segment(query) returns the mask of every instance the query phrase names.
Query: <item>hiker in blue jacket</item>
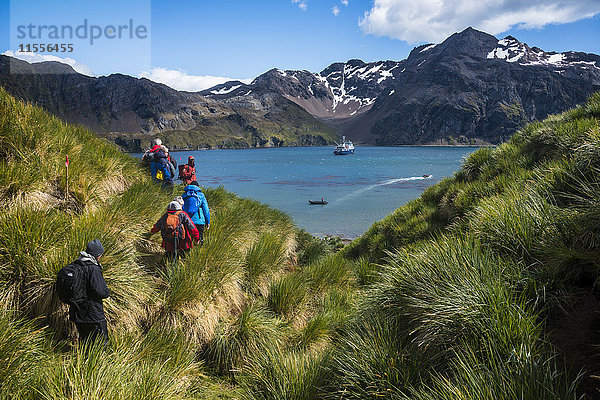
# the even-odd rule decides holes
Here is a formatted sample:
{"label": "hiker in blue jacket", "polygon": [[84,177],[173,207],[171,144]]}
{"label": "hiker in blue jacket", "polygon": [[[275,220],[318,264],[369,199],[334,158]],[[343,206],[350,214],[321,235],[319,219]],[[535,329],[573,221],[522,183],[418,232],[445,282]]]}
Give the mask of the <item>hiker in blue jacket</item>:
{"label": "hiker in blue jacket", "polygon": [[203,233],[205,229],[208,230],[210,223],[210,213],[207,201],[197,181],[193,181],[184,188],[183,198],[184,202],[183,210],[191,217],[198,230],[200,239],[200,245],[203,245]]}

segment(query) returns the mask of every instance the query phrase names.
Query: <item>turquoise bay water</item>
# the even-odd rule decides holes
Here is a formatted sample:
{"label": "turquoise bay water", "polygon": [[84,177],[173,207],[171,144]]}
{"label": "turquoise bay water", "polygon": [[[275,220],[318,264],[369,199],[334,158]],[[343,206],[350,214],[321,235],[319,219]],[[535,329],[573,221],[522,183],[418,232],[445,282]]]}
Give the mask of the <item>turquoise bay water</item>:
{"label": "turquoise bay water", "polygon": [[[348,238],[354,238],[364,233],[374,222],[383,218],[397,208],[420,195],[427,187],[452,174],[458,169],[464,156],[473,152],[475,148],[429,147],[358,147],[354,155],[338,156],[332,154],[333,147],[301,147],[237,150],[184,151],[171,153],[178,163],[186,163],[189,155],[196,157],[197,178],[201,186],[216,187],[222,185],[228,190],[241,196],[256,199],[288,213],[298,225],[314,235],[337,235]],[[328,201],[327,205],[309,205],[308,200],[318,200],[322,198]],[[427,179],[423,178],[425,174],[433,176]]]}

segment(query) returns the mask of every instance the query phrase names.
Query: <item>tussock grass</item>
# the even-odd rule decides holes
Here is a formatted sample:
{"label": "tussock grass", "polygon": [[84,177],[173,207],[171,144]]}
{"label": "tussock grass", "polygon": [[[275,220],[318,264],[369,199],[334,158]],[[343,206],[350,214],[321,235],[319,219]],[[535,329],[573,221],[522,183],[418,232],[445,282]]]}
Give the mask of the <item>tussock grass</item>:
{"label": "tussock grass", "polygon": [[284,264],[286,256],[283,239],[275,234],[268,232],[262,234],[254,244],[250,247],[245,255],[243,266],[246,273],[244,284],[248,287],[250,292],[260,294],[264,297],[266,290],[266,284],[269,278],[275,273],[281,270]]}
{"label": "tussock grass", "polygon": [[122,190],[135,180],[140,180],[143,176],[135,160],[122,154],[116,147],[95,139],[91,132],[80,127],[73,127],[65,124],[38,108],[16,100],[0,88],[0,107],[2,114],[0,121],[0,153],[3,157],[0,166],[3,172],[0,176],[0,192],[5,199],[19,197],[36,190],[48,190],[48,184],[63,198],[66,190],[65,167],[64,162],[68,154],[70,160],[69,171],[69,192],[66,198],[77,203],[80,207],[91,206]]}
{"label": "tussock grass", "polygon": [[266,299],[268,308],[274,313],[288,320],[290,320],[300,312],[305,300],[308,295],[308,287],[303,277],[298,274],[292,274],[280,278],[274,281],[270,286],[268,295]]}
{"label": "tussock grass", "polygon": [[537,359],[526,354],[514,353],[512,358],[507,361],[505,357],[497,352],[494,348],[490,347],[484,357],[468,351],[465,355],[460,354],[451,366],[450,377],[439,374],[433,378],[433,382],[430,387],[415,391],[410,398],[422,400],[442,399],[446,400],[455,399],[514,399],[578,399],[575,382],[571,384],[565,376],[557,371],[557,367],[552,359]]}
{"label": "tussock grass", "polygon": [[341,288],[347,287],[352,283],[353,278],[349,262],[339,254],[334,254],[329,256],[321,258],[315,262],[308,265],[302,270],[302,274],[305,278],[312,291],[319,293],[328,288],[334,287]]}
{"label": "tussock grass", "polygon": [[367,257],[361,257],[353,263],[354,267],[353,270],[355,277],[356,283],[361,287],[367,286],[375,282],[377,279],[380,268],[377,264],[370,262]]}
{"label": "tussock grass", "polygon": [[479,237],[481,241],[500,251],[531,263],[537,249],[541,247],[543,239],[554,234],[553,229],[555,222],[559,217],[558,212],[547,200],[536,192],[525,193],[514,191],[510,191],[500,196],[491,197],[482,201],[474,211],[470,219],[472,231]]}
{"label": "tussock grass", "polygon": [[329,352],[301,352],[297,351],[287,352],[275,348],[259,354],[249,360],[248,364],[244,369],[244,379],[242,383],[245,390],[244,399],[287,399],[310,400],[321,398],[323,388],[328,382],[328,377]]}
{"label": "tussock grass", "polygon": [[295,340],[295,346],[306,349],[313,347],[322,347],[326,346],[337,337],[339,332],[355,310],[353,292],[346,290],[333,288],[326,293],[314,303],[313,308],[316,310],[313,316],[309,318],[305,325],[299,333]]}
{"label": "tussock grass", "polygon": [[357,323],[340,338],[337,350],[332,357],[331,368],[334,378],[325,398],[329,399],[344,398],[352,399],[379,398],[403,399],[410,398],[409,394],[412,387],[428,382],[428,369],[435,364],[437,358],[435,352],[423,352],[410,342],[407,337],[400,334],[402,328],[392,322],[379,319],[368,319]]}
{"label": "tussock grass", "polygon": [[90,343],[74,351],[62,355],[48,368],[43,395],[45,399],[60,399],[64,398],[83,399],[168,399],[182,397],[200,369],[183,338],[174,331],[161,331],[151,330],[143,340],[128,335],[116,336],[112,346],[107,347],[99,342]]}
{"label": "tussock grass", "polygon": [[47,347],[45,334],[31,323],[15,320],[13,312],[0,311],[0,382],[2,382],[1,399],[27,399],[32,398],[36,395],[35,390],[39,378],[38,374],[47,360]]}
{"label": "tussock grass", "polygon": [[244,309],[238,316],[230,321],[225,321],[220,325],[203,353],[203,358],[214,372],[221,374],[227,373],[232,374],[240,370],[248,358],[255,354],[261,353],[269,349],[282,347],[286,339],[286,329],[281,321],[277,319],[263,308],[257,305],[253,304]]}
{"label": "tussock grass", "polygon": [[[438,346],[449,348],[458,340],[476,340],[496,327],[507,347],[514,345],[513,340],[535,341],[539,334],[539,327],[534,316],[528,311],[527,300],[511,289],[523,278],[521,269],[516,264],[499,258],[472,238],[441,237],[437,240],[422,245],[415,251],[400,252],[392,256],[389,267],[383,274],[383,280],[373,288],[368,297],[371,306],[367,308],[389,320],[401,321],[405,334],[410,335],[415,343],[423,347]],[[503,325],[508,318],[511,325]]]}

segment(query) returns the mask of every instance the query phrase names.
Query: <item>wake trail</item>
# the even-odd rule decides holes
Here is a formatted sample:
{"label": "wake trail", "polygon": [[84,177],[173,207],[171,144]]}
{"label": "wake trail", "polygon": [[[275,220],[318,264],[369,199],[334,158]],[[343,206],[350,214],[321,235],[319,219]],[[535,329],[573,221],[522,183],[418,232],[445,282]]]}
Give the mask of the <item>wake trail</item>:
{"label": "wake trail", "polygon": [[421,176],[416,177],[400,178],[392,179],[388,180],[375,184],[370,185],[357,190],[338,199],[336,202],[343,202],[371,190],[381,186],[385,186],[400,182],[414,181],[421,180],[431,179],[432,177],[431,175],[427,177]]}

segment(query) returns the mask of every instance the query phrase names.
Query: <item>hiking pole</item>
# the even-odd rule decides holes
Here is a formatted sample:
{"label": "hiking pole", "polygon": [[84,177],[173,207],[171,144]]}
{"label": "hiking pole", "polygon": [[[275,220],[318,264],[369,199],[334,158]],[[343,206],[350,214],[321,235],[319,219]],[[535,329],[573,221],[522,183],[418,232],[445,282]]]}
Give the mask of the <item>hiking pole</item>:
{"label": "hiking pole", "polygon": [[175,261],[177,264],[178,260],[178,236],[176,233],[175,238]]}

